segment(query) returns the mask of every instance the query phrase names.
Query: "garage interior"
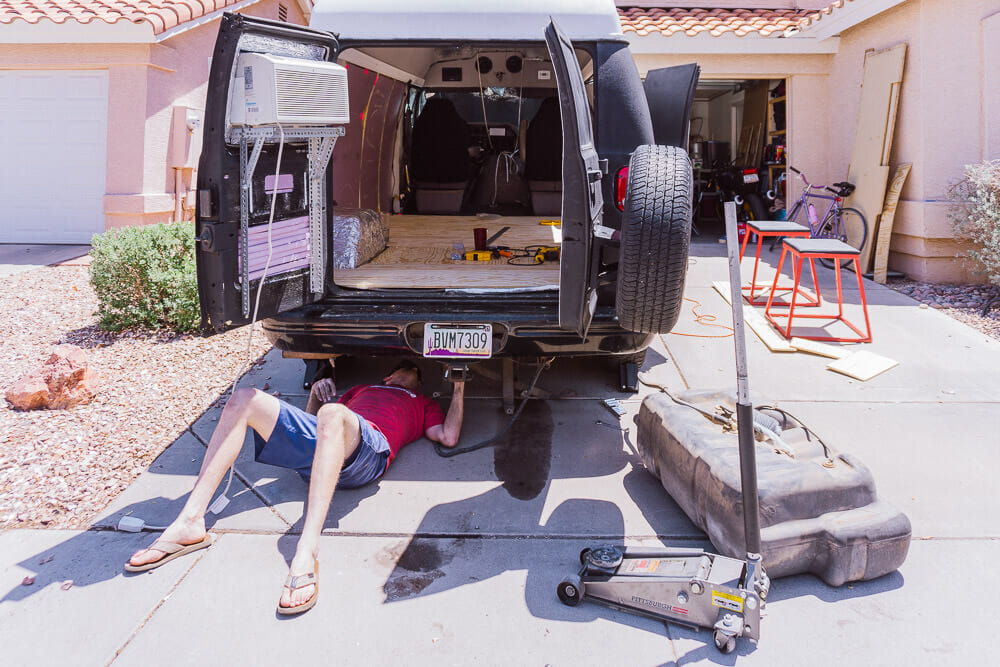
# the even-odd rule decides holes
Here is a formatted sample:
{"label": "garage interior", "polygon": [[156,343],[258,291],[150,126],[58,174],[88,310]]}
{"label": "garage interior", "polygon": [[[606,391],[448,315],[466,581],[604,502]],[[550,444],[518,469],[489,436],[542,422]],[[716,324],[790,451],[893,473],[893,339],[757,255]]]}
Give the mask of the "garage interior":
{"label": "garage interior", "polygon": [[[755,185],[749,184],[764,200],[769,216],[780,219],[783,214],[784,175],[788,146],[786,139],[786,79],[703,79],[699,80],[691,113],[689,141],[689,150],[694,168],[695,204],[692,242],[717,242],[724,237],[724,225],[721,215],[723,201],[731,196],[720,187],[719,177],[723,170],[735,168],[739,171],[756,168],[759,181]],[[767,192],[773,189],[778,184],[777,200],[766,199]]]}

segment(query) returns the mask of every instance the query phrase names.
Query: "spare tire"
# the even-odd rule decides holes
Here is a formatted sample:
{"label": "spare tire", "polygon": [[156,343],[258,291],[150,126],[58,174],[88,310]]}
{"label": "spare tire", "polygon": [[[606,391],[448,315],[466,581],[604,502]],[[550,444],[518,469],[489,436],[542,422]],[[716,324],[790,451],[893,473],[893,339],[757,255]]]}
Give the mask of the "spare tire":
{"label": "spare tire", "polygon": [[692,167],[686,152],[681,148],[669,146],[642,145],[633,152],[629,165],[627,193],[622,223],[616,297],[616,312],[621,326],[627,330],[646,333],[668,333],[677,321],[682,303],[690,241],[692,206]]}

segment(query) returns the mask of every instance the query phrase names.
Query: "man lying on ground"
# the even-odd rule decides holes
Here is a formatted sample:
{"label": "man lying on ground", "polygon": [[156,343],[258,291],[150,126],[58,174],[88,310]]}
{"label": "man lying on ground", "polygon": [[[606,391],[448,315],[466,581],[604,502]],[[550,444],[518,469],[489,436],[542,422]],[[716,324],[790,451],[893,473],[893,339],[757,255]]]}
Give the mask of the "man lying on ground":
{"label": "man lying on ground", "polygon": [[151,546],[134,554],[124,568],[133,572],[150,570],[180,556],[210,546],[214,537],[206,532],[204,515],[215,491],[242,448],[247,427],[254,430],[256,461],[297,470],[309,483],[308,500],[302,530],[278,606],[278,614],[298,614],[312,607],[317,600],[319,539],[335,488],[358,488],[382,476],[401,448],[423,436],[452,448],[458,441],[463,419],[464,381],[453,380],[453,393],[446,417],[435,401],[418,393],[421,371],[411,360],[404,360],[378,385],[362,385],[352,388],[336,401],[336,385],[328,378],[313,384],[305,412],[260,390],[240,388],[228,400],[212,436],[195,486],[178,517]]}

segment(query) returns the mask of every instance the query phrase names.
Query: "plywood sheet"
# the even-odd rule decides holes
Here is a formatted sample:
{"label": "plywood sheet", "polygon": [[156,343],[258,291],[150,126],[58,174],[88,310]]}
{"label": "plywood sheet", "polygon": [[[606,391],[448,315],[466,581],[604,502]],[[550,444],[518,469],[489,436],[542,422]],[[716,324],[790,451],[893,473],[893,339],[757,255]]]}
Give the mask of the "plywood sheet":
{"label": "plywood sheet", "polygon": [[874,281],[881,284],[885,284],[887,277],[887,265],[895,213],[903,186],[912,166],[909,162],[898,166],[888,188],[884,207],[878,221],[873,263]]}
{"label": "plywood sheet", "polygon": [[829,358],[838,359],[842,358],[850,354],[849,350],[821,342],[797,337],[792,337],[789,343],[798,351],[808,353]]}
{"label": "plywood sheet", "polygon": [[386,220],[390,227],[389,243],[386,249],[371,261],[355,269],[339,269],[334,271],[334,282],[340,286],[358,288],[536,288],[559,285],[559,262],[549,262],[539,265],[517,266],[508,264],[505,258],[482,262],[450,259],[454,242],[462,242],[469,251],[474,247],[473,228],[486,227],[488,237],[505,227],[510,227],[494,244],[514,248],[521,248],[532,245],[559,246],[560,231],[558,227],[539,224],[543,217],[499,217],[486,219],[475,216],[386,215]]}
{"label": "plywood sheet", "polygon": [[[907,44],[900,44],[891,48],[879,51],[870,51],[866,53],[861,97],[851,160],[847,180],[856,185],[857,189],[847,201],[847,205],[858,209],[864,214],[871,232],[883,205],[889,168],[887,164],[892,145]],[[868,271],[874,239],[869,232],[869,238],[862,250],[861,263],[863,271]]]}
{"label": "plywood sheet", "polygon": [[[771,352],[796,352],[795,348],[777,332],[763,316],[749,305],[743,304],[744,322],[761,340]],[[728,281],[713,281],[713,287],[726,301],[731,307],[731,293]]]}
{"label": "plywood sheet", "polygon": [[766,126],[767,118],[768,81],[761,80],[756,82],[746,89],[744,95],[743,116],[739,142],[734,160],[738,165],[757,165],[761,160],[763,149],[764,130]]}
{"label": "plywood sheet", "polygon": [[889,358],[866,351],[859,351],[827,364],[829,370],[844,374],[861,381],[867,381],[897,366],[899,362]]}

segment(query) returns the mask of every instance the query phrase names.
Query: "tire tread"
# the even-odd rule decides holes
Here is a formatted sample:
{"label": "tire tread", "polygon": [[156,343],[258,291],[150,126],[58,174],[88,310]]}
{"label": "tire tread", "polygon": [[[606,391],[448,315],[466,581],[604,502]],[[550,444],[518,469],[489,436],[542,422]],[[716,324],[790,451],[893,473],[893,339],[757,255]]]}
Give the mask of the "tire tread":
{"label": "tire tread", "polygon": [[691,164],[686,152],[677,147],[644,145],[637,148],[630,161],[628,198],[623,219],[616,299],[616,310],[621,326],[632,331],[651,333],[668,333],[678,320],[683,294],[690,242],[692,205],[692,175]]}

